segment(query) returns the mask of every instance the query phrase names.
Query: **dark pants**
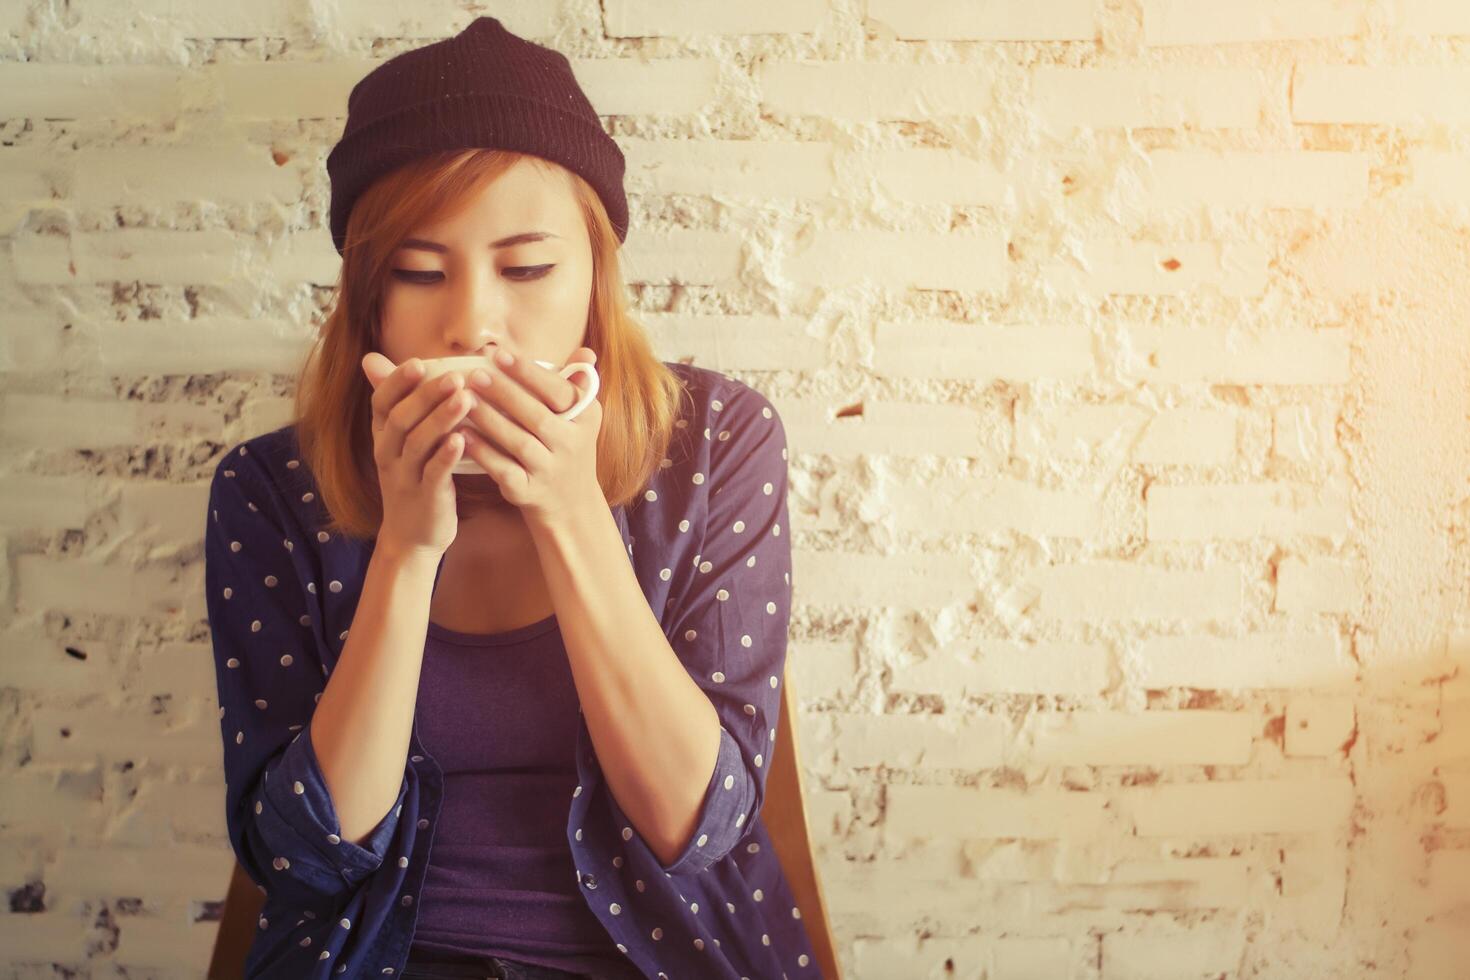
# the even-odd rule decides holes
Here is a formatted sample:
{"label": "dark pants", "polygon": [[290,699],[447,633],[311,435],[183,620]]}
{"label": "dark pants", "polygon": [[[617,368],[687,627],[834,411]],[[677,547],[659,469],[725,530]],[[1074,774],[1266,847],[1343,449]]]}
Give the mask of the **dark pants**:
{"label": "dark pants", "polygon": [[401,975],[401,980],[458,980],[465,977],[480,980],[583,980],[587,975],[492,956],[478,957],[450,957],[440,954],[412,953]]}

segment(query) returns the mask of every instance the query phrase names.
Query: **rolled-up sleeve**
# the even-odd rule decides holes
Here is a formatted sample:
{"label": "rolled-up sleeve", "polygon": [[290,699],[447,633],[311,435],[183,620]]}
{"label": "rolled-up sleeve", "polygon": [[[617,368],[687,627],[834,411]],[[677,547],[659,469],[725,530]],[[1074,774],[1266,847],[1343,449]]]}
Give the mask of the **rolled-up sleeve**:
{"label": "rolled-up sleeve", "polygon": [[787,507],[787,444],[783,423],[768,399],[755,390],[739,384],[711,403],[709,473],[692,479],[709,485],[700,551],[683,575],[684,583],[667,622],[672,647],[716,708],[721,724],[720,747],[696,827],[680,856],[660,867],[670,875],[700,872],[729,853],[745,835],[761,808],[780,709],[791,607],[791,553]]}
{"label": "rolled-up sleeve", "polygon": [[384,862],[407,788],[406,776],[394,805],[362,844],[345,839],[311,740],[309,723],[325,683],[323,660],[312,625],[311,581],[292,549],[304,546],[299,538],[291,543],[290,525],[265,473],[241,446],[227,454],[216,469],[211,486],[205,541],[206,606],[215,663],[226,788],[226,821],[229,840],[243,868],[267,894],[301,903],[338,897],[359,884]]}

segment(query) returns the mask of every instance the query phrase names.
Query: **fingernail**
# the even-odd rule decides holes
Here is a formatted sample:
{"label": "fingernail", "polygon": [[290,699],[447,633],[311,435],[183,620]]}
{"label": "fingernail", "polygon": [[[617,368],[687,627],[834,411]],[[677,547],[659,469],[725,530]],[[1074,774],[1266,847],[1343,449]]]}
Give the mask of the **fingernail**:
{"label": "fingernail", "polygon": [[471,379],[476,385],[482,387],[490,387],[492,378],[484,369],[477,368],[472,372]]}
{"label": "fingernail", "polygon": [[495,354],[495,361],[503,367],[508,367],[514,364],[514,357],[508,351],[500,350]]}

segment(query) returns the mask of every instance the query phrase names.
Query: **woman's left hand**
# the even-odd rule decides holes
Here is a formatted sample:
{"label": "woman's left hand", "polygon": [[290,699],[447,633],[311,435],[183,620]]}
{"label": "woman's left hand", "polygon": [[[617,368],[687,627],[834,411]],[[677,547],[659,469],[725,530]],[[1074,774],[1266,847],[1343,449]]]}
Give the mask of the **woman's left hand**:
{"label": "woman's left hand", "polygon": [[[597,443],[602,415],[601,403],[595,396],[575,419],[567,420],[556,414],[569,410],[581,395],[585,381],[580,373],[568,379],[522,355],[508,368],[499,364],[498,356],[484,367],[492,382],[484,387],[469,379],[470,388],[479,398],[465,418],[489,437],[489,441],[462,425],[466,438],[465,455],[479,464],[495,480],[505,500],[521,509],[525,519],[547,525],[587,507],[590,501],[604,501],[596,470]],[[566,362],[581,361],[595,364],[596,354],[589,348],[581,347]]]}

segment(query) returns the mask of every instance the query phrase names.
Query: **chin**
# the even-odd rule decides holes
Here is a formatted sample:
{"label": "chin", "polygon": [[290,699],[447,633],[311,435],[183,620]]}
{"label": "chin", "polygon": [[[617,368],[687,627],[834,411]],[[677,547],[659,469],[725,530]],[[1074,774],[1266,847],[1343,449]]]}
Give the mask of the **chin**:
{"label": "chin", "polygon": [[488,474],[477,473],[473,474],[454,474],[453,479],[455,484],[457,508],[460,516],[486,510],[499,509],[512,506],[505,501],[496,482]]}

